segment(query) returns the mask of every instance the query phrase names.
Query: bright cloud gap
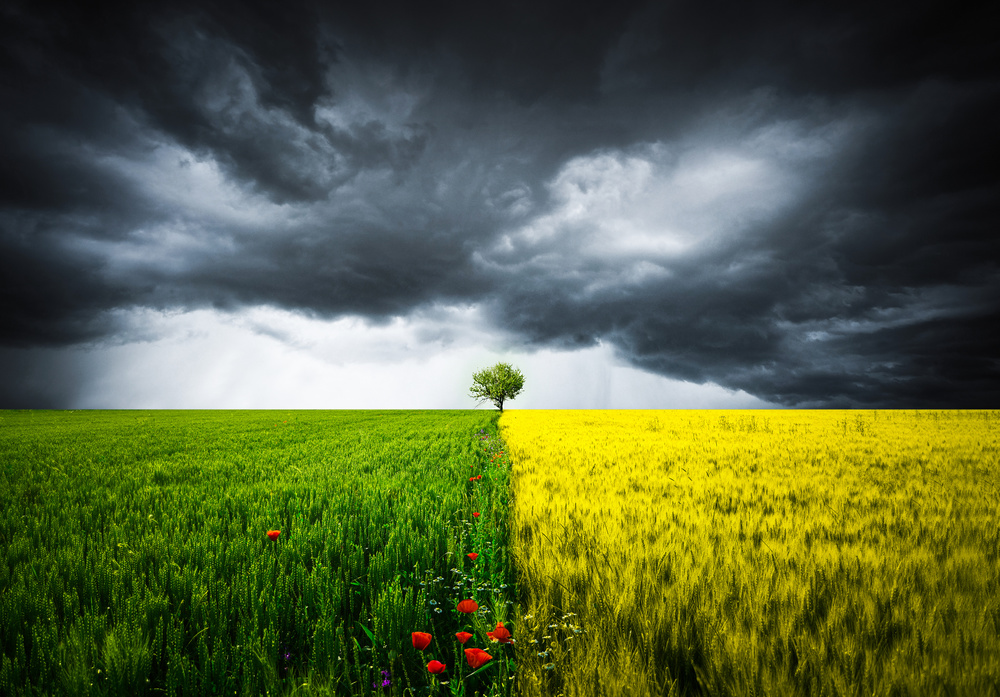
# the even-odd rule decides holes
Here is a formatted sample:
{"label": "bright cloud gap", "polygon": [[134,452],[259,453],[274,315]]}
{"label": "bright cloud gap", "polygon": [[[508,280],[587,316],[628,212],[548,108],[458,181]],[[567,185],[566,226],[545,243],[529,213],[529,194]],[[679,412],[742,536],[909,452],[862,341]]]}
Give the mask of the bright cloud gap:
{"label": "bright cloud gap", "polygon": [[576,351],[526,350],[484,325],[476,307],[446,307],[377,325],[357,316],[326,321],[272,307],[256,307],[234,312],[211,310],[164,312],[142,309],[118,312],[117,323],[136,340],[49,350],[48,367],[73,365],[73,373],[87,375],[75,388],[66,408],[273,408],[362,409],[475,408],[475,402],[467,396],[473,371],[501,360],[516,363],[527,376],[525,391],[507,409],[613,408],[752,408],[773,406],[744,393],[727,390],[712,384],[698,385],[667,379],[626,366],[606,344]]}

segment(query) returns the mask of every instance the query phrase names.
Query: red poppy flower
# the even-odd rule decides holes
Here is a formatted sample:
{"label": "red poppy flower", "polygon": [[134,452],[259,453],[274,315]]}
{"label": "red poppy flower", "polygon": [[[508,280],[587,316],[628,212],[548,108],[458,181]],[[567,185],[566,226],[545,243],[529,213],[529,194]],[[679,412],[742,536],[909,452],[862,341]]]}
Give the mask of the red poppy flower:
{"label": "red poppy flower", "polygon": [[511,634],[504,626],[502,622],[497,622],[495,630],[491,632],[487,632],[487,636],[494,642],[505,643],[509,643],[511,640]]}
{"label": "red poppy flower", "polygon": [[457,611],[468,614],[474,613],[479,607],[475,600],[471,599],[466,599],[459,602],[457,606]]}
{"label": "red poppy flower", "polygon": [[430,633],[420,632],[412,632],[412,642],[414,647],[421,651],[422,651],[428,647],[432,639],[432,635]]}
{"label": "red poppy flower", "polygon": [[461,644],[465,644],[473,635],[467,632],[459,632],[455,635]]}
{"label": "red poppy flower", "polygon": [[477,518],[481,515],[480,514],[479,512],[473,512],[472,516],[473,515],[476,519]]}
{"label": "red poppy flower", "polygon": [[488,661],[492,660],[492,656],[481,649],[475,648],[465,649],[466,659],[468,663],[473,669],[477,669],[485,665]]}
{"label": "red poppy flower", "polygon": [[427,669],[430,673],[435,674],[440,674],[446,670],[446,665],[437,660],[431,660],[427,665]]}
{"label": "red poppy flower", "polygon": [[271,530],[266,533],[268,538],[273,541],[277,540],[280,534],[280,530]]}
{"label": "red poppy flower", "polygon": [[469,480],[471,482],[476,481],[476,477],[470,477]]}
{"label": "red poppy flower", "polygon": [[466,555],[473,561],[477,561],[475,560],[479,557],[478,553],[473,552]]}
{"label": "red poppy flower", "polygon": [[482,475],[480,474],[481,475],[477,475],[476,478],[477,481],[482,479]]}

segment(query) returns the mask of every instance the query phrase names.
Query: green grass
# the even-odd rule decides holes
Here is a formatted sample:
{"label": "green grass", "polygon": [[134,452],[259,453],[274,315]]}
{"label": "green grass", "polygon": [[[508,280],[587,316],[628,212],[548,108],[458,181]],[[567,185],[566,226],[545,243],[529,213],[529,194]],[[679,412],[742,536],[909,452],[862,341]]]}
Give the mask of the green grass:
{"label": "green grass", "polygon": [[[288,694],[412,694],[446,690],[458,694],[510,694],[514,669],[507,646],[487,645],[484,631],[505,617],[515,583],[506,550],[507,469],[504,458],[493,460],[497,415],[483,411],[342,411],[336,412],[188,411],[6,412],[0,419],[0,693],[91,695]],[[477,635],[468,645],[488,649],[496,658],[472,678],[452,634],[465,627]],[[448,664],[445,687],[433,682],[423,666],[434,657]],[[484,608],[470,619],[454,611],[460,597],[475,597]],[[410,643],[411,631],[432,631],[435,641],[422,655]],[[282,531],[277,543],[266,538],[270,528]],[[481,553],[475,564],[465,556],[470,550]]]}

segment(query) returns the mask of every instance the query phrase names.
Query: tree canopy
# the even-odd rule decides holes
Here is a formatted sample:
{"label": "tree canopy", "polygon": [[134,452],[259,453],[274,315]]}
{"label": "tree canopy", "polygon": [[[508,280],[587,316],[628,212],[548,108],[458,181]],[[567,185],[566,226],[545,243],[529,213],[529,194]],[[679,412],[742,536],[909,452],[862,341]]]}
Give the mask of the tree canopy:
{"label": "tree canopy", "polygon": [[506,363],[501,362],[492,367],[481,370],[473,374],[473,384],[470,390],[470,395],[480,404],[486,401],[491,401],[502,413],[505,400],[513,399],[522,391],[524,384],[524,377],[520,370]]}

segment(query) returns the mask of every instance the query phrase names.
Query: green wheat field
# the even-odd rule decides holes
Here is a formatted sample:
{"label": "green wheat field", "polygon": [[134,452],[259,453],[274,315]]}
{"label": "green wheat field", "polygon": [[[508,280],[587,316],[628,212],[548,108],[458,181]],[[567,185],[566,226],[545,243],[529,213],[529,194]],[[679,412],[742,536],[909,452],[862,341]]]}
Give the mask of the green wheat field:
{"label": "green wheat field", "polygon": [[[514,667],[503,652],[489,648],[493,661],[475,676],[467,664],[454,634],[465,629],[480,639],[506,616],[514,591],[505,538],[506,477],[492,452],[497,416],[486,411],[340,411],[336,412],[182,411],[0,412],[0,694],[130,695],[411,694],[450,690],[452,683],[471,693],[510,694]],[[435,642],[421,653],[410,642],[412,631],[432,632]],[[481,609],[471,617],[455,611],[458,600],[476,599]],[[433,658],[447,664],[449,673],[431,677],[424,665]],[[276,542],[267,537],[268,530],[281,531]]]}

